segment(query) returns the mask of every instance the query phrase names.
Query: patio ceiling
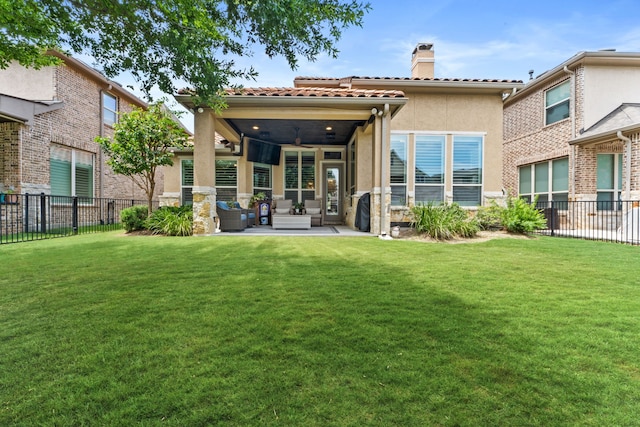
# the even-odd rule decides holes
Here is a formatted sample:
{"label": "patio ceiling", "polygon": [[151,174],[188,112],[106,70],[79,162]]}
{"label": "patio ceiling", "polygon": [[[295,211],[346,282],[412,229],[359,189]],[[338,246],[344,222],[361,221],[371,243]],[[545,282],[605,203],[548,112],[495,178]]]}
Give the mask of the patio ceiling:
{"label": "patio ceiling", "polygon": [[257,139],[283,145],[295,144],[297,136],[300,141],[301,145],[311,146],[316,145],[333,145],[342,146],[346,145],[357,128],[365,124],[365,120],[348,120],[274,119],[226,119],[227,123],[240,134]]}
{"label": "patio ceiling", "polygon": [[[403,92],[394,90],[374,90],[319,88],[244,88],[241,92],[227,91],[227,108],[216,115],[216,132],[233,142],[237,142],[241,135],[252,138],[280,145],[295,145],[296,138],[300,139],[300,146],[344,146],[349,143],[355,131],[372,119],[372,111],[381,111],[386,103],[392,116],[408,101]],[[176,100],[193,111],[203,111],[199,106],[193,104],[192,92],[184,90],[175,95]]]}

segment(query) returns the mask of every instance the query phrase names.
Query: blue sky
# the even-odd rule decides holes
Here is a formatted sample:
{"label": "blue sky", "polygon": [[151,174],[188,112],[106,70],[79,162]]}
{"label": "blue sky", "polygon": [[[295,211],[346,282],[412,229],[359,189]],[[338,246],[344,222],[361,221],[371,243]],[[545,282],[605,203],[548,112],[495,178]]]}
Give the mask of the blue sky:
{"label": "blue sky", "polygon": [[[373,9],[364,17],[364,26],[347,29],[337,46],[341,53],[336,60],[322,55],[316,62],[301,61],[297,70],[291,70],[282,58],[270,59],[256,48],[254,56],[235,60],[239,66],[253,66],[260,73],[257,81],[238,81],[245,86],[275,87],[292,86],[295,76],[335,77],[354,76],[385,77],[410,77],[410,59],[413,48],[420,42],[434,43],[435,56],[435,76],[441,78],[475,78],[528,80],[531,68],[538,75],[564,61],[579,52],[606,49],[640,52],[640,2],[633,0],[500,1],[408,0],[370,0]],[[126,84],[132,84],[125,75],[117,81]],[[185,116],[183,122],[192,129],[191,118]]]}

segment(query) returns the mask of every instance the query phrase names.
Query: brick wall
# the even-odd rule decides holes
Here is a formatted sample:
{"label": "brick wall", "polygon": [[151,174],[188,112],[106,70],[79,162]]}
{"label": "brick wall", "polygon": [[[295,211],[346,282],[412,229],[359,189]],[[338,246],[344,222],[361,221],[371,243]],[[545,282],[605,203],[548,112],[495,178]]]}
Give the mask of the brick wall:
{"label": "brick wall", "polygon": [[[16,123],[0,124],[0,182],[15,186],[20,192],[50,192],[50,170],[49,165],[50,145],[54,144],[94,154],[94,196],[99,197],[137,199],[146,200],[146,194],[133,183],[130,178],[115,174],[108,166],[99,146],[94,140],[102,131],[104,136],[111,136],[113,132],[112,128],[101,124],[101,90],[105,82],[99,82],[69,66],[61,66],[56,68],[54,83],[56,88],[57,99],[64,102],[64,107],[54,111],[36,116],[32,127]],[[120,112],[130,112],[134,108],[122,98],[118,98],[118,108]],[[163,185],[162,171],[159,171],[156,188],[156,196],[162,193]]]}
{"label": "brick wall", "polygon": [[[518,166],[564,157],[570,156],[571,149],[568,143],[572,136],[572,119],[568,118],[547,126],[544,125],[545,110],[544,105],[544,92],[550,88],[571,78],[567,75],[551,81],[527,96],[504,107],[503,179],[503,184],[510,193],[517,194],[518,188]],[[579,103],[575,102],[578,111]]]}

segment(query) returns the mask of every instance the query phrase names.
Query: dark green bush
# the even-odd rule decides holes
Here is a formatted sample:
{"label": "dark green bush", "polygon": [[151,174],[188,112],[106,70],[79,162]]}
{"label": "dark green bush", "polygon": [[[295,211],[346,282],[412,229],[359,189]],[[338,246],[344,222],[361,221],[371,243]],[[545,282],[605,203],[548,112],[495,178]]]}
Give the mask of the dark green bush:
{"label": "dark green bush", "polygon": [[153,212],[146,222],[146,228],[150,230],[153,234],[161,234],[173,236],[188,236],[192,235],[193,219],[193,214],[192,207],[187,205],[179,207],[162,207]]}
{"label": "dark green bush", "polygon": [[469,216],[468,212],[455,203],[450,204],[444,203],[437,205],[430,203],[426,205],[418,205],[411,208],[412,220],[411,225],[417,232],[426,234],[435,239],[442,240],[451,239],[455,237],[473,237],[478,233],[479,229],[477,221]]}
{"label": "dark green bush", "polygon": [[524,234],[530,233],[538,229],[542,229],[546,228],[546,221],[542,212],[536,208],[537,195],[531,204],[525,200],[518,197],[509,196],[507,200],[507,207],[503,210],[502,219],[502,223],[508,232]]}
{"label": "dark green bush", "polygon": [[127,232],[142,230],[145,228],[145,221],[148,215],[148,207],[140,205],[141,206],[134,206],[121,210],[120,215],[120,220],[123,227]]}

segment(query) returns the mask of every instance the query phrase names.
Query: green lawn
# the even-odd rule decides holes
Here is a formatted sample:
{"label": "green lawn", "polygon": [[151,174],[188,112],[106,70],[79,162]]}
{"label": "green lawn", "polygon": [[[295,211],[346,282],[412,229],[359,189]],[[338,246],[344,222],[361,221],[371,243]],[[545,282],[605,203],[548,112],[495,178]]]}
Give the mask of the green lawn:
{"label": "green lawn", "polygon": [[119,232],[0,246],[0,425],[77,426],[83,425],[242,426],[618,426],[640,425],[640,309],[639,248],[599,242],[545,238],[522,240],[509,239],[470,244],[428,244],[411,241],[383,241],[376,238],[303,238],[218,236],[207,238],[126,237]]}

